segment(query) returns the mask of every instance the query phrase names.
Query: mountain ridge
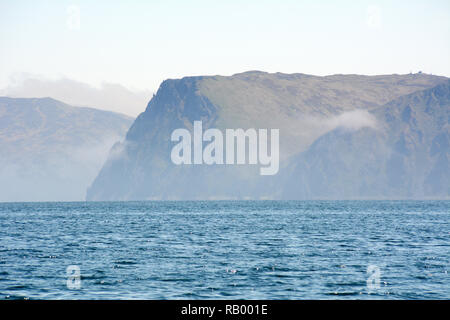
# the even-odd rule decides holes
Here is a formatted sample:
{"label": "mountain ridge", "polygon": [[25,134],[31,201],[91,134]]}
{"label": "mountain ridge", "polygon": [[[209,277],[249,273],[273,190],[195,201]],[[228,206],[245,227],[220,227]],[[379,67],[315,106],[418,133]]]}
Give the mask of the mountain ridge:
{"label": "mountain ridge", "polygon": [[20,98],[0,97],[0,201],[84,200],[85,189],[96,175],[107,155],[113,143],[123,138],[127,129],[131,124],[132,118],[125,115],[93,108],[71,106],[52,98]]}

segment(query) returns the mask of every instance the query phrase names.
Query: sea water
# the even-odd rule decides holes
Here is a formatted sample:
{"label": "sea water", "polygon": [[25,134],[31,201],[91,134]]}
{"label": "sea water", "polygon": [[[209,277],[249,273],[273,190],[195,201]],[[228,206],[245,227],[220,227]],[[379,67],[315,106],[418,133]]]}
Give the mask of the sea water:
{"label": "sea water", "polygon": [[98,202],[0,203],[0,299],[269,299],[450,299],[450,201],[175,201],[145,202]]}

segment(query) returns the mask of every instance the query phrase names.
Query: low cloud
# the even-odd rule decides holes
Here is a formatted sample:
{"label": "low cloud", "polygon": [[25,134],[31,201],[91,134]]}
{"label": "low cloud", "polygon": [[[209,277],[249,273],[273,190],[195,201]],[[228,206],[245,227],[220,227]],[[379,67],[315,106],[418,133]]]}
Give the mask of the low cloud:
{"label": "low cloud", "polygon": [[357,130],[365,127],[376,128],[376,120],[374,116],[365,110],[355,110],[353,111],[345,112],[337,116],[330,119],[326,120],[326,124],[329,128],[330,131],[338,127],[346,128],[352,130]]}
{"label": "low cloud", "polygon": [[304,116],[287,120],[282,124],[278,124],[272,127],[280,128],[280,132],[288,132],[288,135],[283,135],[280,139],[280,158],[282,159],[306,150],[313,142],[321,136],[337,128],[344,128],[352,131],[367,127],[377,129],[377,123],[376,119],[372,114],[365,110],[354,110],[341,113],[342,114],[325,117],[320,117]]}
{"label": "low cloud", "polygon": [[0,95],[4,96],[28,98],[35,97],[50,97],[75,106],[85,106],[122,113],[134,117],[144,111],[152,95],[152,91],[132,91],[119,84],[103,82],[100,87],[95,87],[85,83],[65,78],[55,80],[47,79],[38,76],[25,74],[17,74],[12,77],[9,85],[0,91]]}

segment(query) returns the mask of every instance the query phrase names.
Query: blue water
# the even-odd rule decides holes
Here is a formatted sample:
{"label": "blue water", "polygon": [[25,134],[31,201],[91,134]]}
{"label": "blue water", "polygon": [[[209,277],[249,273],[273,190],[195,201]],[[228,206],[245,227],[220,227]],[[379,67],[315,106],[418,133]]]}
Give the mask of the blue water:
{"label": "blue water", "polygon": [[[284,299],[450,299],[450,201],[310,201],[288,202],[266,201],[218,201],[214,202],[137,202],[51,203],[0,203],[0,299],[9,299]],[[66,268],[72,265],[78,266],[81,274],[79,289],[67,285]],[[367,272],[368,265],[380,272],[375,275]]]}

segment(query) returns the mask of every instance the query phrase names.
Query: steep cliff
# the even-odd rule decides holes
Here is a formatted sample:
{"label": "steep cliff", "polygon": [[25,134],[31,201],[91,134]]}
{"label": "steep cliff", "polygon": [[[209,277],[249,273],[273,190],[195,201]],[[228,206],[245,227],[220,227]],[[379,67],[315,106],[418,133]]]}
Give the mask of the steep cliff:
{"label": "steep cliff", "polygon": [[[114,146],[108,159],[87,193],[87,200],[179,199],[216,199],[279,198],[283,193],[284,173],[291,170],[288,159],[306,150],[316,139],[339,126],[362,127],[371,126],[372,116],[368,111],[379,107],[396,98],[420,90],[431,88],[443,82],[446,78],[422,74],[377,76],[339,75],[321,77],[302,74],[275,74],[253,71],[226,77],[220,76],[188,77],[181,79],[164,81],[144,112],[135,121],[128,132],[125,141]],[[280,128],[280,173],[276,176],[260,176],[258,167],[253,165],[175,165],[171,162],[170,151],[174,144],[170,139],[172,131],[182,127],[191,131],[195,120],[202,120],[204,129],[217,128],[223,130],[227,128]]]}

